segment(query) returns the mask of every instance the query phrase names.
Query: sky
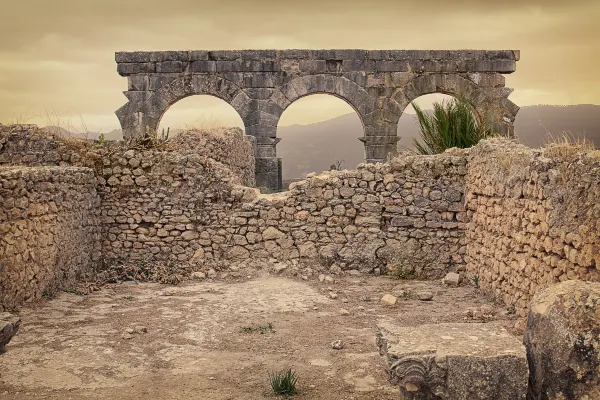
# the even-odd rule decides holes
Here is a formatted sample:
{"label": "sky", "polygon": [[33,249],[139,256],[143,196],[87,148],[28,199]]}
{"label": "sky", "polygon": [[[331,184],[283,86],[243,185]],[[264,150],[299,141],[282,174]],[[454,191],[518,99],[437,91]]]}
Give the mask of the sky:
{"label": "sky", "polygon": [[[0,0],[3,17],[0,26],[0,123],[16,122],[76,126],[80,129],[105,132],[120,127],[114,112],[127,101],[122,91],[127,89],[127,80],[116,73],[114,51],[157,50],[202,50],[267,48],[272,49],[300,48],[317,49],[340,48],[385,49],[519,49],[522,53],[516,72],[506,76],[506,86],[516,89],[509,99],[521,106],[540,104],[600,104],[600,0],[452,0],[423,0],[417,1],[389,0],[302,1],[234,0],[107,0]],[[308,124],[352,111],[346,103],[331,96],[309,96],[293,104],[283,115],[279,125]],[[182,120],[212,122],[236,118],[233,110],[218,99],[202,96],[181,100],[166,113],[164,122]]]}

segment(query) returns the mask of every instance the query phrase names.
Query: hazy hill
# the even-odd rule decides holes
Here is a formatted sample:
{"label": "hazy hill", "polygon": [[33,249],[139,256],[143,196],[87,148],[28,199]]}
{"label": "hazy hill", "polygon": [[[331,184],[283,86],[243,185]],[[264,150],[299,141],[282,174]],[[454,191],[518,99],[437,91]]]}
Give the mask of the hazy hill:
{"label": "hazy hill", "polygon": [[[278,156],[283,158],[284,179],[304,176],[307,172],[327,170],[336,159],[345,159],[344,167],[351,168],[364,161],[364,147],[357,138],[363,136],[362,126],[357,114],[347,114],[328,121],[307,125],[297,125],[278,128],[278,137],[283,138],[277,148]],[[533,147],[538,147],[548,140],[548,132],[555,135],[565,131],[575,134],[581,134],[600,147],[600,105],[551,106],[547,105],[521,107],[515,122],[515,133],[524,144]],[[418,134],[417,115],[405,113],[399,121],[398,133],[401,138],[399,142],[399,148],[412,148],[412,137]]]}

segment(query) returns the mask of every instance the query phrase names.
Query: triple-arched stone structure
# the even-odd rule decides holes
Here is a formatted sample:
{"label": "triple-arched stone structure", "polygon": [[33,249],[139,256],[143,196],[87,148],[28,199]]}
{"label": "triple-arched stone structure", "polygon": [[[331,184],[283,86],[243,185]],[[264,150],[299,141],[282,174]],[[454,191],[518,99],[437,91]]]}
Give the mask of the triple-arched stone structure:
{"label": "triple-arched stone structure", "polygon": [[147,128],[157,129],[162,116],[168,108],[179,100],[188,96],[202,94],[213,95],[229,103],[238,113],[244,122],[246,135],[255,137],[256,184],[274,189],[281,189],[281,160],[276,157],[276,134],[279,118],[287,107],[297,99],[311,94],[322,93],[334,95],[344,100],[356,110],[364,126],[364,136],[359,138],[365,145],[366,162],[384,162],[397,151],[397,123],[404,109],[419,96],[436,92],[466,98],[475,109],[478,116],[492,123],[498,133],[509,136],[513,135],[513,122],[519,107],[507,99],[513,89],[506,88],[503,74],[514,73],[520,51],[445,50],[243,50],[239,51],[190,51],[122,52],[115,53],[119,74],[128,78],[128,90],[124,92],[129,101],[116,112],[122,126],[124,139],[131,142],[144,137]]}

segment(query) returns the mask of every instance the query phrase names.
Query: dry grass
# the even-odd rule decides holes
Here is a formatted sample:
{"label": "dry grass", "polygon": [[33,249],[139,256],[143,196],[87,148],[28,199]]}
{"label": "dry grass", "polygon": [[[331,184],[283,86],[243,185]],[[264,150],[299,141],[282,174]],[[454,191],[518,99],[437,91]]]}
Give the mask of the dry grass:
{"label": "dry grass", "polygon": [[545,157],[552,158],[570,158],[574,155],[584,152],[594,152],[597,150],[593,143],[589,141],[586,137],[580,134],[575,134],[566,131],[560,134],[556,134],[548,133],[549,139],[543,144],[542,153]]}

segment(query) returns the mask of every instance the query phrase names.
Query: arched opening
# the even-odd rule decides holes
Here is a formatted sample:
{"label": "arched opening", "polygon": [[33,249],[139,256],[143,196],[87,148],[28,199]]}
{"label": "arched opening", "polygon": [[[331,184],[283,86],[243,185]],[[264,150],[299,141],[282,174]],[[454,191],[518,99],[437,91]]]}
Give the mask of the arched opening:
{"label": "arched opening", "polygon": [[[398,152],[414,151],[415,150],[413,138],[419,138],[420,131],[418,118],[412,104],[409,104],[403,112],[398,122],[397,130],[397,134],[399,138],[398,145]],[[434,107],[434,103],[450,102],[456,99],[455,96],[439,93],[433,93],[420,96],[412,101],[418,106],[427,113],[431,113]],[[471,110],[479,123],[480,117],[477,111],[471,106]]]}
{"label": "arched opening", "polygon": [[158,132],[169,129],[171,136],[184,130],[195,129],[212,129],[222,127],[238,127],[244,130],[244,124],[241,118],[235,109],[225,101],[212,95],[194,95],[181,99],[167,109],[160,120],[158,128]]}
{"label": "arched opening", "polygon": [[365,154],[364,145],[357,139],[364,136],[364,129],[363,124],[356,110],[341,98],[328,94],[312,94],[297,100],[287,107],[279,120],[277,131],[277,137],[283,139],[277,146],[277,156],[282,158],[283,170],[282,174],[284,191],[294,179],[304,178],[309,172],[320,172],[330,170],[332,165],[341,169],[354,169],[356,165],[364,161]]}

